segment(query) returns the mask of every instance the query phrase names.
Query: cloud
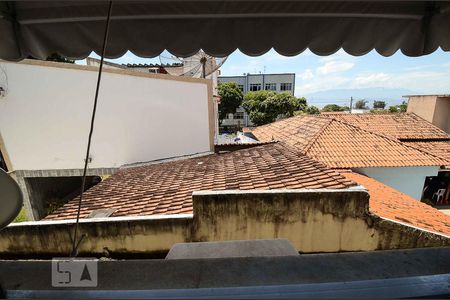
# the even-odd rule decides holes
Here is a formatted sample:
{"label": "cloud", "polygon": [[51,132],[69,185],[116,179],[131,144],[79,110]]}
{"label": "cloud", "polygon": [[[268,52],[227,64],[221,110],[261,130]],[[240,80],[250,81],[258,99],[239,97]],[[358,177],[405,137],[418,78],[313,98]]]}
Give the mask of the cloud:
{"label": "cloud", "polygon": [[448,83],[450,82],[450,72],[442,71],[421,71],[419,72],[411,72],[395,74],[392,74],[390,79],[383,84],[383,86],[390,87],[394,87],[411,88],[421,93],[450,93],[450,87]]}
{"label": "cloud", "polygon": [[364,87],[376,87],[385,85],[387,81],[389,81],[392,77],[392,75],[390,75],[383,73],[373,73],[371,74],[365,74],[356,76],[353,82],[353,87],[357,88]]}
{"label": "cloud", "polygon": [[271,50],[265,54],[262,56],[260,58],[266,62],[281,61],[292,59],[294,58],[289,56],[284,56],[280,54],[273,50]]}
{"label": "cloud", "polygon": [[328,61],[322,66],[318,67],[316,73],[319,75],[324,75],[332,73],[342,72],[347,71],[353,68],[355,64],[353,62],[345,61]]}
{"label": "cloud", "polygon": [[297,77],[298,77],[303,80],[309,80],[315,77],[314,76],[314,75],[312,71],[310,70],[312,69],[306,69],[305,71],[297,75]]}
{"label": "cloud", "polygon": [[330,76],[316,76],[311,80],[307,80],[301,83],[297,83],[295,93],[298,97],[299,96],[325,90],[332,89],[344,88],[348,88],[351,81],[351,77],[337,76],[334,75]]}

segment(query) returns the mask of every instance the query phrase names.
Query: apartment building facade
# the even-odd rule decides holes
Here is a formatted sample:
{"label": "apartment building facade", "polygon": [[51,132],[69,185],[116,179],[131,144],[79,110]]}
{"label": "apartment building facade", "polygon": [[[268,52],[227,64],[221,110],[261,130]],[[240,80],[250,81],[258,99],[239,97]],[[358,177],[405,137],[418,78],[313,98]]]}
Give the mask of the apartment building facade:
{"label": "apartment building facade", "polygon": [[[218,80],[219,84],[227,82],[235,82],[244,94],[253,91],[268,90],[278,92],[286,92],[294,95],[295,85],[295,73],[269,74],[250,74],[249,73],[239,76],[219,76]],[[243,107],[239,107],[234,114],[230,114],[226,119],[222,120],[221,127],[229,127],[238,128],[252,126],[253,125]]]}

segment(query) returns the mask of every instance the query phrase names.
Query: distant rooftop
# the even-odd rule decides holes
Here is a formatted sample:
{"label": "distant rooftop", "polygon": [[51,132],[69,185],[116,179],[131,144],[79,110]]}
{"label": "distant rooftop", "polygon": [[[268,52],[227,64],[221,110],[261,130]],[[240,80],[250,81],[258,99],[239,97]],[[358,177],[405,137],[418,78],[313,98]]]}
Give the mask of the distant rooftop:
{"label": "distant rooftop", "polygon": [[392,114],[394,113],[372,114],[353,114],[329,113],[322,116],[333,118],[350,124],[371,132],[392,137],[401,140],[421,140],[425,139],[444,140],[450,140],[450,135],[431,123],[416,115],[417,114],[406,113]]}
{"label": "distant rooftop", "polygon": [[383,167],[437,166],[446,165],[445,160],[417,149],[390,137],[368,131],[352,124],[342,121],[337,116],[347,116],[339,114],[335,116],[296,116],[255,128],[251,132],[260,141],[276,140],[285,142],[308,156],[325,164],[331,168]]}
{"label": "distant rooftop", "polygon": [[411,97],[428,96],[445,97],[450,97],[450,94],[418,94],[414,95],[407,95],[401,96],[407,98],[407,97]]}
{"label": "distant rooftop", "polygon": [[143,68],[160,67],[168,68],[173,67],[182,67],[183,65],[182,63],[164,64],[133,64],[127,63],[129,64],[122,64],[122,65],[127,67],[128,68]]}

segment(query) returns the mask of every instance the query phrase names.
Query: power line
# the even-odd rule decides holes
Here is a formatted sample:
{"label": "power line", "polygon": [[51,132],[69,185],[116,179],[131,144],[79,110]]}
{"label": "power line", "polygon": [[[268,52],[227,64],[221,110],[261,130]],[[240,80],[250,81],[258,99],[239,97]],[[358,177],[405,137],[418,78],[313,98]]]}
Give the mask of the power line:
{"label": "power line", "polygon": [[89,160],[91,142],[94,128],[94,124],[95,118],[98,99],[99,90],[104,60],[109,32],[110,21],[112,10],[112,1],[109,2],[108,15],[106,21],[105,31],[104,35],[102,52],[101,57],[95,95],[90,126],[90,128],[86,153],[84,164],[83,174],[82,178],[81,191],[78,203],[77,215],[76,220],[72,242],[73,242],[71,256],[73,257],[77,256],[78,247],[82,240],[84,236],[83,235],[78,242],[78,230],[80,214],[81,206],[85,187],[87,168]]}

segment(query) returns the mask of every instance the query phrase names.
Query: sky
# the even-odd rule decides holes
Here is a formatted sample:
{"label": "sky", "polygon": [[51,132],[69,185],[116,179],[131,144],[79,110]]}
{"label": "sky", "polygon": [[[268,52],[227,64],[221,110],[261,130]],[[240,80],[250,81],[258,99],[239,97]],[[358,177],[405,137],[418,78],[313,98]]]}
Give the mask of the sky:
{"label": "sky", "polygon": [[[450,53],[439,49],[432,54],[420,57],[407,57],[399,51],[390,57],[384,57],[374,51],[359,57],[352,56],[341,50],[330,56],[318,56],[307,50],[294,57],[285,57],[272,50],[259,57],[248,57],[237,50],[229,56],[221,69],[221,75],[231,76],[246,73],[296,73],[296,83],[295,96],[302,96],[326,90],[343,89],[358,89],[379,87],[397,89],[407,89],[414,93],[425,94],[431,94],[450,93]],[[111,61],[121,63],[160,63],[158,58],[148,59],[140,58],[129,52],[120,58]]]}

